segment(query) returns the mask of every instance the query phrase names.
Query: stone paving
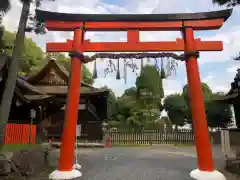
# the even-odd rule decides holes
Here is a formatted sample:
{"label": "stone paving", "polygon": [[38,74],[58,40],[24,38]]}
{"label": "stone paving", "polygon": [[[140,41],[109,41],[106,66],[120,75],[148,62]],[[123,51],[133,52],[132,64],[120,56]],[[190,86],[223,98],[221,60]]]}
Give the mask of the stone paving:
{"label": "stone paving", "polygon": [[[80,149],[80,153],[79,162],[83,167],[81,171],[84,175],[78,179],[85,180],[190,180],[189,173],[191,170],[197,168],[196,159],[195,149],[190,147],[178,147],[178,148],[170,146],[154,146],[152,147],[131,147],[133,148],[125,147],[127,148],[120,147],[100,149]],[[222,171],[224,164],[223,159],[219,153],[220,151],[214,149],[215,153],[214,153],[216,167]],[[54,169],[50,168],[46,171],[41,173],[32,179],[36,180],[47,180],[48,174]],[[55,150],[55,151],[51,153],[51,166],[56,166],[59,150]],[[227,173],[228,180],[240,180],[240,178]]]}

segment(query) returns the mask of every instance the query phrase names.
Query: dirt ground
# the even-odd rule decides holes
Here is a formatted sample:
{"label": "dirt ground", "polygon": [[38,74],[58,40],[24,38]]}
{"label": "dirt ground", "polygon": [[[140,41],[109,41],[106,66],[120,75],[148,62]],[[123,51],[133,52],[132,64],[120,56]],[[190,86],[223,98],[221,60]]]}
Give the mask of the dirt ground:
{"label": "dirt ground", "polygon": [[[78,157],[79,162],[83,167],[81,170],[83,176],[78,179],[85,180],[190,180],[189,173],[192,170],[197,168],[197,159],[194,147],[184,147],[162,146],[154,146],[150,147],[119,147],[100,149],[79,149],[80,156]],[[50,161],[49,167],[46,167],[45,170],[28,179],[29,180],[47,180],[49,175],[57,166],[57,162],[59,154],[59,150],[55,150],[50,153],[49,161]],[[214,160],[216,168],[223,173],[224,173],[228,180],[240,180],[240,178],[230,173],[227,173],[224,169],[224,161],[220,148],[213,148]]]}

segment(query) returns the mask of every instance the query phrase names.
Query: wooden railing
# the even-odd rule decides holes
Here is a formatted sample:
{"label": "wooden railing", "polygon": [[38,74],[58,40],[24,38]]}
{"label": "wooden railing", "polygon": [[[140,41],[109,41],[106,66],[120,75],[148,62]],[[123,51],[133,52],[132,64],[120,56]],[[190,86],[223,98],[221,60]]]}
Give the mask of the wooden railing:
{"label": "wooden railing", "polygon": [[194,144],[194,136],[193,132],[189,131],[173,132],[161,132],[154,131],[150,132],[133,133],[125,132],[110,132],[111,142],[113,144]]}

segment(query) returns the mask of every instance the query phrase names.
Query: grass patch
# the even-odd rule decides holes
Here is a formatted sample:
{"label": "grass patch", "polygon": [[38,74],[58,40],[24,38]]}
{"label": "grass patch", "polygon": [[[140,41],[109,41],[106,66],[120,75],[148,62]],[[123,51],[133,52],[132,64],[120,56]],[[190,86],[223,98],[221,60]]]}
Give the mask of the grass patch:
{"label": "grass patch", "polygon": [[[156,145],[154,144],[155,145],[146,144],[112,144],[113,147],[152,147]],[[157,146],[160,145],[159,146],[163,145],[164,146],[169,145],[169,146],[184,147],[192,147],[196,145],[193,144],[157,144]]]}
{"label": "grass patch", "polygon": [[112,144],[113,147],[152,147],[152,145],[148,144]]}
{"label": "grass patch", "polygon": [[173,143],[173,146],[182,147],[191,147],[196,145],[193,144],[178,144],[174,145]]}
{"label": "grass patch", "polygon": [[39,144],[6,144],[6,146],[5,144],[1,150],[1,152],[13,152],[17,151],[24,150],[32,148],[41,147],[41,145]]}

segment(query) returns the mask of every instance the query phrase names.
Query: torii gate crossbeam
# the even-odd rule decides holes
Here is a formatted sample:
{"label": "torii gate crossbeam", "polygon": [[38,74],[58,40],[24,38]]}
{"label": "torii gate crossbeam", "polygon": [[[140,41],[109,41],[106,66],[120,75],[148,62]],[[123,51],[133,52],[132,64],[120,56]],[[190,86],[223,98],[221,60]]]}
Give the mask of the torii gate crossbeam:
{"label": "torii gate crossbeam", "polygon": [[[76,132],[77,115],[80,90],[81,70],[84,59],[83,52],[127,52],[156,51],[184,51],[189,91],[189,95],[191,100],[191,105],[195,140],[198,159],[198,169],[191,171],[190,176],[196,179],[215,180],[225,180],[225,177],[219,172],[215,170],[212,155],[204,104],[203,93],[202,91],[197,59],[199,55],[198,51],[219,51],[223,50],[223,45],[221,41],[203,41],[194,38],[194,31],[199,30],[214,30],[219,29],[230,16],[232,12],[232,9],[222,11],[199,13],[171,14],[131,14],[119,15],[99,14],[95,15],[91,14],[71,14],[50,12],[38,10],[36,12],[37,19],[45,23],[47,29],[53,31],[74,31],[74,38],[65,42],[55,43],[47,43],[47,52],[69,52],[72,59],[71,64],[71,76],[65,115],[65,122],[62,137],[59,164],[58,170],[50,174],[50,179],[71,179],[81,176],[81,172],[73,170],[72,166],[74,155],[74,143]],[[127,31],[128,35],[127,42],[90,42],[84,39],[84,35],[86,31]],[[178,39],[172,42],[139,42],[139,31],[167,31],[181,31],[183,35],[182,39]]]}

